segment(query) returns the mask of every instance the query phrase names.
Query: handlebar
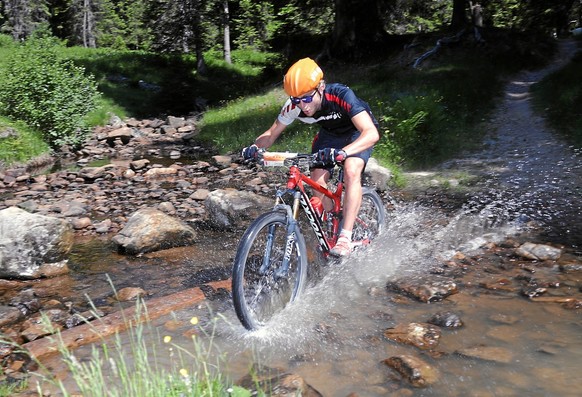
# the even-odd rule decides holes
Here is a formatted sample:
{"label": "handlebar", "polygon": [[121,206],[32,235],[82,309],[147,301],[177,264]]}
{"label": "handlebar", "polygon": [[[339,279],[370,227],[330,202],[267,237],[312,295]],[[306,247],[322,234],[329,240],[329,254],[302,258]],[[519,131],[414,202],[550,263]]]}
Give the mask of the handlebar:
{"label": "handlebar", "polygon": [[264,149],[259,149],[256,161],[261,165],[274,167],[281,166],[289,167],[293,165],[305,165],[310,167],[315,166],[320,166],[333,165],[331,164],[325,164],[320,161],[316,160],[317,155],[309,153],[279,152],[269,152]]}
{"label": "handlebar", "polygon": [[315,155],[311,154],[307,154],[286,152],[268,152],[262,149],[258,153],[257,162],[264,166],[283,166],[298,165],[301,160],[307,160],[310,166],[315,161]]}

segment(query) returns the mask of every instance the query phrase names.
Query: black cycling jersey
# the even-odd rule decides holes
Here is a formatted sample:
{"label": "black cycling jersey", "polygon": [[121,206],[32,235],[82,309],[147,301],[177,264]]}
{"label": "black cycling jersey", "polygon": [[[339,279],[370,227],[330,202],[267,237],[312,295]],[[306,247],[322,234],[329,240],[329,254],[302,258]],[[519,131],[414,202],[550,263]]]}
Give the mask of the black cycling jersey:
{"label": "black cycling jersey", "polygon": [[285,125],[289,125],[296,119],[309,124],[316,123],[320,125],[322,130],[333,135],[340,136],[351,135],[356,129],[351,120],[352,117],[363,111],[368,112],[374,124],[378,126],[377,121],[373,115],[368,104],[356,96],[354,92],[348,87],[342,84],[335,83],[331,84],[327,84],[323,93],[321,109],[311,117],[306,116],[297,105],[295,105],[288,99],[283,107],[277,119]]}

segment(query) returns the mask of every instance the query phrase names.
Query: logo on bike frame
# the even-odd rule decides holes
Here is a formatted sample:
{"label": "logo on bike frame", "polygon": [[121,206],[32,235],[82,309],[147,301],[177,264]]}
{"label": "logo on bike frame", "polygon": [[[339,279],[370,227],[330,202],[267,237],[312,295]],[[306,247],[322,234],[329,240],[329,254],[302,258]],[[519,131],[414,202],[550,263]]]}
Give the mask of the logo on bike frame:
{"label": "logo on bike frame", "polygon": [[316,216],[313,210],[309,204],[308,205],[307,195],[302,192],[300,200],[300,204],[301,204],[307,216],[311,226],[315,234],[320,245],[324,251],[329,251],[329,247],[326,239],[325,238],[324,231],[320,225],[316,220]]}
{"label": "logo on bike frame", "polygon": [[287,239],[287,244],[285,250],[285,261],[290,261],[291,259],[294,244],[296,240],[296,233],[292,232],[291,236]]}

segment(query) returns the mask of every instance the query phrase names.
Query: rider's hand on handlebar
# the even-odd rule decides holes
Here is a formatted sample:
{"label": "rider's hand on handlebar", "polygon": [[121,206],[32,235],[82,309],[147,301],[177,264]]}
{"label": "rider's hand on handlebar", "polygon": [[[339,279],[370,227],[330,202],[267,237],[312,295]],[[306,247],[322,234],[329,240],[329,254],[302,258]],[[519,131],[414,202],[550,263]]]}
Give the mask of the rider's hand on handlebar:
{"label": "rider's hand on handlebar", "polygon": [[259,149],[254,143],[252,146],[246,147],[242,149],[241,156],[246,160],[254,160],[258,157]]}
{"label": "rider's hand on handlebar", "polygon": [[320,162],[327,165],[332,165],[343,162],[347,157],[346,152],[340,149],[330,148],[325,148],[319,150],[316,154],[315,161]]}

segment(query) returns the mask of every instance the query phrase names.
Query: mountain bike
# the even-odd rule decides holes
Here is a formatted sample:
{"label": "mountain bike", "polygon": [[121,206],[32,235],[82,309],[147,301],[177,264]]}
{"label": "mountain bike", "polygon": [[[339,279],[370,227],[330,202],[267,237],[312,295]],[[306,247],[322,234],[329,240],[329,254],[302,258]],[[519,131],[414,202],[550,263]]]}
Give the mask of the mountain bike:
{"label": "mountain bike", "polygon": [[[239,243],[233,265],[232,284],[233,301],[236,313],[243,326],[250,331],[261,328],[275,315],[300,296],[306,284],[308,267],[308,250],[302,228],[306,228],[306,222],[312,230],[317,241],[316,248],[324,257],[329,259],[331,250],[337,241],[342,224],[342,202],[344,187],[343,176],[344,172],[342,164],[337,164],[337,178],[326,187],[322,186],[308,176],[307,169],[316,164],[315,155],[283,152],[263,152],[259,153],[257,162],[264,166],[284,167],[288,169],[286,185],[277,189],[274,208],[258,217],[247,229]],[[368,245],[381,231],[384,225],[386,215],[382,199],[373,188],[363,187],[362,203],[353,230],[352,241],[357,248]],[[333,204],[330,210],[318,214],[311,199],[314,190],[321,193]],[[306,217],[299,217],[302,210]]]}

